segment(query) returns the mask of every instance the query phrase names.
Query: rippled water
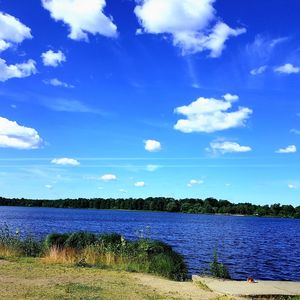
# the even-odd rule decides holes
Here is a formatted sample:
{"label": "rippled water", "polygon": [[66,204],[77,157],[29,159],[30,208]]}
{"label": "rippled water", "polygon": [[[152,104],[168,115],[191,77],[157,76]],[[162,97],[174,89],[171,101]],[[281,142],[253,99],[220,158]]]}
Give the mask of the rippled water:
{"label": "rippled water", "polygon": [[219,258],[228,266],[233,279],[244,279],[249,276],[259,279],[294,280],[300,281],[300,220],[269,218],[198,215],[183,214],[175,213],[95,210],[36,208],[8,207],[0,207],[0,225],[6,223],[13,229],[18,228],[25,232],[29,232],[38,237],[44,236],[51,232],[65,232],[83,230],[97,233],[110,232],[117,232],[131,239],[137,237],[137,231],[143,230],[152,238],[162,240],[170,244],[185,257],[191,274],[196,274],[207,269],[215,248],[218,247]]}

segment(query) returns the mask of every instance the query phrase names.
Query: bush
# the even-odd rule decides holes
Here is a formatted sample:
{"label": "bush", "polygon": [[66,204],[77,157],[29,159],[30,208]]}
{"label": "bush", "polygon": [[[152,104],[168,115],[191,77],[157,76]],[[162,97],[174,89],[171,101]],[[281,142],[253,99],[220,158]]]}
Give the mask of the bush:
{"label": "bush", "polygon": [[67,247],[79,250],[81,250],[88,246],[93,244],[96,243],[97,239],[96,235],[92,233],[84,232],[76,232],[71,234],[70,234],[66,241],[65,242],[64,246]]}
{"label": "bush", "polygon": [[135,250],[130,252],[130,256],[134,253],[140,263],[144,263],[148,270],[146,271],[148,272],[160,275],[175,280],[181,281],[186,279],[187,273],[187,269],[186,265],[182,256],[174,251],[171,246],[163,242],[154,240],[143,239],[132,243],[132,250]]}
{"label": "bush", "polygon": [[182,281],[186,279],[187,273],[187,269],[182,256],[175,252],[169,252],[165,253],[161,253],[153,255],[150,259],[150,263],[149,270],[152,273],[158,274],[171,279],[173,280]]}
{"label": "bush", "polygon": [[49,249],[52,247],[62,248],[65,247],[65,244],[70,235],[71,234],[66,233],[62,234],[58,233],[52,233],[48,235],[47,235],[44,243],[46,248]]}

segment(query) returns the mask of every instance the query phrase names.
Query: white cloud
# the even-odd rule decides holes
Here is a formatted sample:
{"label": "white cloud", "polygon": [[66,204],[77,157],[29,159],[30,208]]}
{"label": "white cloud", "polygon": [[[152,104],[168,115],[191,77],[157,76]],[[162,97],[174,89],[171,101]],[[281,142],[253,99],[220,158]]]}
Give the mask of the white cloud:
{"label": "white cloud", "polygon": [[293,184],[288,184],[288,188],[293,189],[298,189],[298,186],[297,186]]}
{"label": "white cloud", "polygon": [[17,122],[9,120],[0,116],[0,147],[4,148],[27,149],[35,149],[40,148],[43,142],[38,133],[35,129],[22,126],[17,123]]}
{"label": "white cloud", "polygon": [[55,98],[53,99],[46,97],[44,101],[42,101],[42,104],[52,110],[62,112],[74,112],[87,113],[102,114],[104,115],[105,113],[99,110],[89,106],[81,101],[77,100],[60,98]]}
{"label": "white cloud", "polygon": [[69,33],[68,37],[74,40],[81,40],[88,41],[88,34],[94,35],[99,34],[108,37],[117,37],[117,28],[110,16],[108,18],[104,13],[104,9],[106,5],[106,0],[42,0],[43,7],[48,10],[55,21],[62,21],[69,26],[70,33]]}
{"label": "white cloud", "polygon": [[45,188],[50,189],[54,188],[53,187],[52,185],[48,184],[47,185],[46,183]]}
{"label": "white cloud", "polygon": [[11,15],[0,12],[0,52],[5,50],[15,44],[20,44],[23,40],[32,38],[31,31],[31,29],[20,22],[18,19]]}
{"label": "white cloud", "polygon": [[300,71],[300,67],[296,67],[289,63],[286,64],[275,68],[274,67],[274,71],[278,73],[287,74],[299,73]]}
{"label": "white cloud", "polygon": [[250,72],[250,74],[255,76],[256,75],[262,74],[263,73],[267,70],[267,66],[265,65],[262,66],[254,69],[253,68]]}
{"label": "white cloud", "polygon": [[181,131],[185,133],[198,132],[204,132],[209,133],[228,129],[237,127],[241,127],[245,126],[246,121],[252,113],[251,109],[244,107],[239,107],[237,111],[228,112],[229,109],[232,108],[232,102],[230,101],[214,99],[215,98],[207,98],[201,97],[187,106],[176,107],[175,112],[176,113],[184,115],[188,119],[182,119],[178,120],[174,127],[177,130]]}
{"label": "white cloud", "polygon": [[57,87],[57,86],[61,87],[70,88],[74,88],[74,86],[59,80],[60,79],[54,78],[51,79],[42,81],[46,84],[49,85],[51,85]]}
{"label": "white cloud", "polygon": [[43,64],[46,66],[56,67],[60,65],[61,63],[66,61],[66,57],[62,51],[54,52],[53,50],[49,50],[46,52],[42,53],[41,58],[42,56]]}
{"label": "white cloud", "polygon": [[110,182],[108,181],[113,181],[117,180],[117,176],[113,174],[106,174],[100,177],[102,178],[99,178],[103,181]]}
{"label": "white cloud", "polygon": [[193,187],[195,185],[199,185],[204,183],[204,181],[202,180],[191,179],[188,183],[187,186],[189,187]]}
{"label": "white cloud", "polygon": [[226,24],[217,20],[216,12],[213,6],[214,0],[162,0],[136,0],[137,4],[134,11],[143,29],[139,28],[137,34],[145,33],[156,34],[166,34],[171,36],[174,45],[180,48],[183,54],[194,53],[205,51],[210,51],[210,57],[216,57],[220,56],[225,46],[226,40],[232,36],[237,36],[247,31],[243,28],[233,29]]}
{"label": "white cloud", "polygon": [[223,97],[226,101],[233,102],[237,101],[239,100],[239,96],[237,95],[233,95],[229,93],[226,93],[228,94],[223,95]]}
{"label": "white cloud", "polygon": [[0,82],[3,82],[13,78],[23,78],[28,77],[33,74],[36,74],[37,71],[35,66],[36,62],[34,60],[30,59],[26,62],[19,64],[11,65],[7,65],[6,61],[5,60],[0,58]]}
{"label": "white cloud", "polygon": [[273,39],[266,35],[264,35],[258,34],[257,36],[256,34],[254,41],[246,46],[245,53],[249,56],[248,59],[253,63],[251,64],[256,65],[258,61],[265,62],[269,61],[271,57],[273,52],[275,51],[276,47],[285,42],[290,38],[286,37],[282,37]]}
{"label": "white cloud", "polygon": [[58,165],[69,166],[79,166],[80,164],[80,162],[78,160],[70,158],[56,158],[52,160],[51,163]]}
{"label": "white cloud", "polygon": [[120,190],[119,188],[119,192],[122,193],[127,193],[127,190],[121,188]]}
{"label": "white cloud", "polygon": [[276,153],[284,154],[289,153],[293,153],[297,152],[297,149],[295,145],[290,145],[285,148],[282,148],[277,150]]}
{"label": "white cloud", "polygon": [[141,181],[134,183],[134,186],[137,187],[145,187],[145,182]]}
{"label": "white cloud", "polygon": [[145,141],[144,142],[145,146],[145,150],[149,151],[150,152],[156,152],[161,150],[161,143],[159,141],[153,140],[147,140]]}
{"label": "white cloud", "polygon": [[222,154],[231,153],[248,152],[252,150],[251,147],[247,146],[242,146],[239,144],[235,142],[233,142],[225,141],[221,142],[216,141],[211,143],[210,144],[209,152],[210,151],[213,153],[220,153]]}
{"label": "white cloud", "polygon": [[153,172],[160,168],[160,167],[161,166],[157,165],[150,164],[146,166],[146,170],[150,172]]}
{"label": "white cloud", "polygon": [[295,129],[291,129],[290,132],[298,135],[300,134],[300,130]]}

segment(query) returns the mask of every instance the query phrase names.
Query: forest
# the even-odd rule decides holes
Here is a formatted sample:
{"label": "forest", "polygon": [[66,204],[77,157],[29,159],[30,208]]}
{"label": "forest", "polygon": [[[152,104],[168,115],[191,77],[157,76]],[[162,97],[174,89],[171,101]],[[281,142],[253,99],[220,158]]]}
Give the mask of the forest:
{"label": "forest", "polygon": [[189,198],[177,200],[177,199],[162,197],[151,197],[144,199],[140,198],[136,199],[130,198],[124,199],[120,198],[116,199],[109,198],[109,199],[98,198],[88,199],[84,198],[72,199],[44,200],[38,200],[19,198],[12,198],[12,199],[0,197],[0,206],[12,206],[35,207],[64,208],[98,209],[109,209],[132,210],[175,212],[199,214],[213,214],[236,215],[262,216],[296,218],[300,218],[300,206],[295,207],[291,205],[274,204],[270,205],[257,205],[249,203],[232,203],[227,200],[218,200],[214,198],[198,199]]}

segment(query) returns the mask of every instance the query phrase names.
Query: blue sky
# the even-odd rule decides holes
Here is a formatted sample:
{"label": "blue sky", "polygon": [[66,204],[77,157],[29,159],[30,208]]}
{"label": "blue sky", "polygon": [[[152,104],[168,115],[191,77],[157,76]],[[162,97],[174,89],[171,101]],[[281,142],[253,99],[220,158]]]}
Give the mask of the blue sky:
{"label": "blue sky", "polygon": [[89,197],[132,197],[169,196],[177,198],[194,197],[205,198],[211,196],[237,202],[247,201],[260,204],[283,203],[299,205],[300,193],[299,159],[300,117],[299,97],[300,63],[299,0],[260,1],[256,0],[231,1],[209,0],[118,0],[52,0],[34,1],[0,0],[0,196],[40,198]]}

